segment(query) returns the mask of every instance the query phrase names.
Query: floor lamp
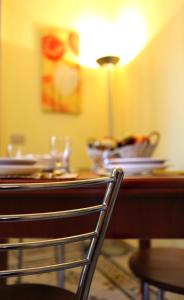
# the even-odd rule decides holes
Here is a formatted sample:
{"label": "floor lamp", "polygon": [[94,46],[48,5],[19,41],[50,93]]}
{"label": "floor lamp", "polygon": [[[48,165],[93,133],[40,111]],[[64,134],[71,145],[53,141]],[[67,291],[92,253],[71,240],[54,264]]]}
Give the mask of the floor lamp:
{"label": "floor lamp", "polygon": [[108,92],[107,99],[108,117],[108,135],[109,137],[113,137],[113,111],[112,102],[113,98],[112,91],[111,72],[111,66],[114,66],[119,62],[120,58],[116,56],[105,56],[96,60],[97,63],[101,66],[102,66],[106,67],[107,73],[107,84]]}

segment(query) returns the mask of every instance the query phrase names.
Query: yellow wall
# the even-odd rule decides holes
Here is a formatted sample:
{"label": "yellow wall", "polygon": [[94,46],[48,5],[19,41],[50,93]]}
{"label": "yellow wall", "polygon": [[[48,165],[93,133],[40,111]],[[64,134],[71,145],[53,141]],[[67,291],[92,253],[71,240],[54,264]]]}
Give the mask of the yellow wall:
{"label": "yellow wall", "polygon": [[[2,109],[3,115],[1,132],[3,132],[1,144],[1,153],[5,153],[5,149],[10,135],[14,133],[26,135],[26,144],[23,150],[27,153],[47,153],[49,136],[54,134],[60,136],[67,135],[71,137],[73,146],[72,163],[76,167],[89,165],[89,160],[87,156],[85,147],[87,139],[91,136],[102,136],[106,133],[107,127],[105,115],[104,77],[104,73],[82,67],[82,91],[81,95],[82,107],[82,111],[80,115],[71,115],[56,113],[49,113],[43,112],[41,106],[40,93],[41,89],[40,82],[41,69],[40,64],[40,46],[39,33],[41,26],[55,25],[55,14],[50,14],[46,22],[44,12],[42,17],[43,8],[40,6],[40,23],[34,21],[35,7],[39,10],[39,5],[36,7],[37,0],[28,17],[26,14],[23,7],[17,10],[11,6],[13,2],[9,0],[9,6],[5,7],[6,19],[4,22],[3,65],[3,94]],[[59,25],[65,27],[65,23],[61,22],[64,11],[61,16]],[[44,11],[48,13],[49,9],[44,8]],[[54,13],[58,10],[56,7]]]}
{"label": "yellow wall", "polygon": [[184,169],[184,142],[183,138],[184,126],[184,38],[184,6],[178,14],[174,16],[156,36],[135,60],[121,70],[118,77],[117,90],[119,93],[117,96],[119,104],[116,114],[120,125],[117,129],[117,134],[121,135],[123,130],[124,134],[138,132],[147,133],[153,130],[158,130],[161,134],[161,142],[155,155],[169,159],[172,167]]}
{"label": "yellow wall", "polygon": [[[26,138],[25,152],[44,153],[48,152],[48,139],[51,134],[71,136],[73,146],[72,163],[75,167],[88,166],[89,162],[85,149],[86,141],[90,136],[100,137],[106,135],[107,131],[106,110],[106,95],[105,74],[103,70],[82,68],[82,113],[77,116],[55,113],[46,113],[42,111],[40,100],[40,64],[39,31],[44,26],[54,26],[66,28],[74,28],[80,17],[86,14],[96,14],[101,15],[105,13],[110,18],[115,18],[122,5],[126,6],[130,1],[107,1],[92,1],[88,2],[83,0],[78,1],[40,0],[27,1],[23,0],[3,0],[3,8],[2,32],[3,46],[2,75],[3,73],[1,105],[1,147],[0,151],[4,156],[9,137],[12,133],[24,134]],[[130,63],[126,67],[115,70],[113,80],[114,99],[115,135],[120,138],[130,133],[147,133],[154,129],[160,130],[162,137],[160,146],[157,152],[159,156],[171,158],[176,166],[184,167],[182,135],[184,126],[183,98],[184,100],[183,79],[184,61],[183,57],[184,49],[184,28],[183,24],[184,10],[181,6],[182,1],[177,1],[178,6],[172,1],[153,1],[152,6],[150,1],[131,1],[140,4],[140,9],[147,13],[147,20],[149,24],[150,37],[156,35],[145,49]],[[161,31],[157,33],[158,29],[165,24]],[[180,6],[180,14],[176,14]],[[169,23],[165,23],[169,17]],[[175,16],[171,17],[175,12]]]}

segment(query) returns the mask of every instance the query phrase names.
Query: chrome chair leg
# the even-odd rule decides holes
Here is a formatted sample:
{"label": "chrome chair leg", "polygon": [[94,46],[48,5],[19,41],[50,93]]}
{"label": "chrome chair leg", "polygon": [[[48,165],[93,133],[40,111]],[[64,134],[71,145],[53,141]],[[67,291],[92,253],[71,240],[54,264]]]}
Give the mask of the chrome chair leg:
{"label": "chrome chair leg", "polygon": [[162,289],[158,289],[157,298],[157,300],[163,300],[164,298],[164,290]]}
{"label": "chrome chair leg", "polygon": [[143,285],[143,300],[149,300],[149,284],[146,282],[144,282]]}
{"label": "chrome chair leg", "polygon": [[[63,245],[58,245],[60,246],[55,246],[54,248],[55,254],[55,258],[57,263],[59,262],[61,262],[59,263],[64,262],[65,254],[65,246]],[[65,281],[65,277],[64,270],[57,272],[58,284],[61,288],[64,288]]]}
{"label": "chrome chair leg", "polygon": [[[55,259],[57,263],[59,262],[61,262],[59,263],[64,262],[65,258],[65,246],[63,245],[58,246],[54,247],[55,255]],[[65,277],[64,270],[62,271],[57,272],[58,283],[59,287],[64,288],[65,282]],[[81,253],[84,253],[85,251],[85,245],[83,241],[82,243],[81,241],[80,246]]]}
{"label": "chrome chair leg", "polygon": [[[23,250],[19,249],[21,250],[18,250],[17,257],[17,265],[19,269],[22,269],[23,267]],[[21,276],[18,276],[16,282],[18,284],[22,283],[21,282]],[[19,240],[20,243],[24,241],[23,240],[21,237]]]}

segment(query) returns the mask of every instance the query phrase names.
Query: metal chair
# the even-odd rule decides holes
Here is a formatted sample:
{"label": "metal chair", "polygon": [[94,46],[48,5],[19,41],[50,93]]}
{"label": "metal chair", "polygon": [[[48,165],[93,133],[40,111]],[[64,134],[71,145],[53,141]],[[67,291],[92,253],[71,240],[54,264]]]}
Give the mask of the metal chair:
{"label": "metal chair", "polygon": [[[74,232],[67,236],[43,238],[39,240],[31,241],[25,241],[11,242],[10,240],[6,243],[0,245],[0,251],[6,251],[32,249],[37,248],[41,250],[44,247],[67,245],[82,241],[89,241],[89,247],[85,257],[77,259],[73,261],[67,261],[50,265],[44,265],[12,269],[0,270],[0,278],[33,275],[81,267],[81,273],[78,285],[75,293],[60,287],[43,284],[28,283],[10,284],[0,287],[0,297],[5,300],[38,300],[42,299],[53,300],[87,300],[98,257],[102,246],[111,216],[123,177],[123,171],[120,169],[115,169],[110,177],[104,177],[86,180],[79,180],[64,182],[30,183],[14,184],[0,184],[1,189],[11,191],[13,188],[14,196],[16,192],[20,193],[21,190],[25,195],[30,192],[36,193],[55,190],[66,189],[64,190],[74,189],[76,194],[81,195],[81,191],[88,195],[94,192],[99,185],[104,187],[104,191],[101,196],[95,204],[90,206],[90,201],[86,200],[82,208],[77,207],[62,211],[24,213],[4,215],[0,215],[0,226],[11,226],[12,231],[17,225],[25,226],[28,234],[35,226],[39,234],[39,228],[44,228],[43,223],[53,222],[56,230],[70,227],[70,231]],[[91,228],[93,220],[94,224],[92,231],[86,230],[83,221],[86,217]],[[75,221],[82,223],[82,233],[76,233]],[[55,225],[57,221],[57,228]]]}
{"label": "metal chair", "polygon": [[157,300],[164,300],[164,292],[167,291],[179,294],[184,294],[184,250],[180,248],[150,248],[148,249],[142,249],[137,251],[130,257],[129,264],[130,268],[135,275],[140,278],[143,285],[142,287],[143,299],[148,300],[150,297],[150,286],[153,286],[157,288]]}

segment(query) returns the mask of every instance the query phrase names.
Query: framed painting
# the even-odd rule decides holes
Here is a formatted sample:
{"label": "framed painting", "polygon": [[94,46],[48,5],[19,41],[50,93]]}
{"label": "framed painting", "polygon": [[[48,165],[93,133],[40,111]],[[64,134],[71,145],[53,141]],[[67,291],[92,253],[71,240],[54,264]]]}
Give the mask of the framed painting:
{"label": "framed painting", "polygon": [[80,113],[80,89],[81,85],[80,74],[80,66],[78,62],[78,51],[79,41],[78,34],[73,31],[62,29],[44,29],[41,36],[42,40],[42,106],[45,111],[68,113],[76,114]]}

